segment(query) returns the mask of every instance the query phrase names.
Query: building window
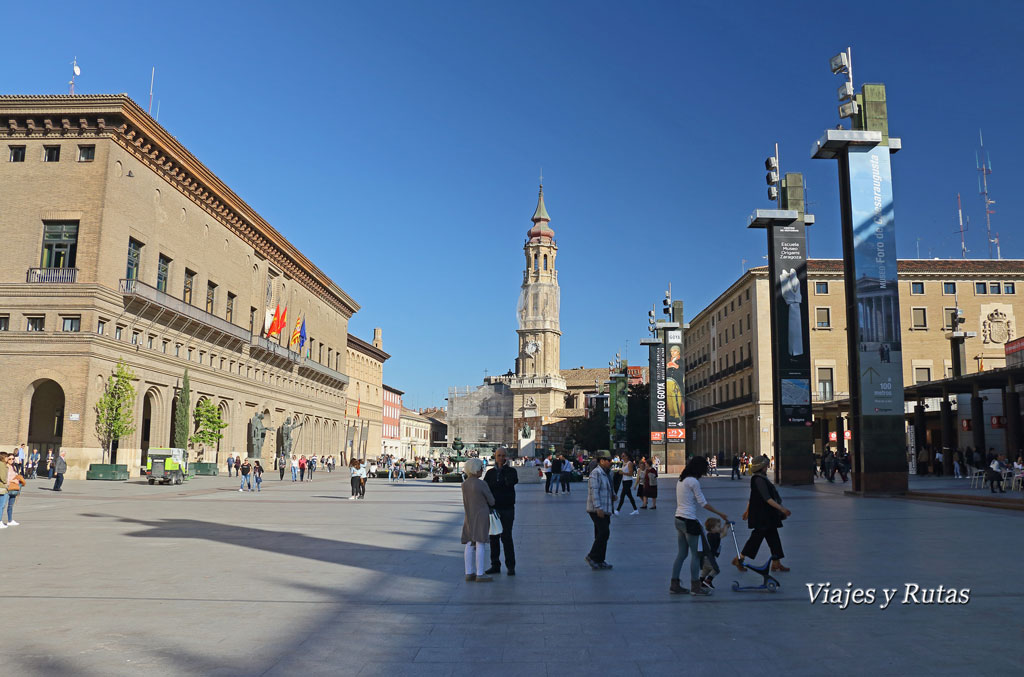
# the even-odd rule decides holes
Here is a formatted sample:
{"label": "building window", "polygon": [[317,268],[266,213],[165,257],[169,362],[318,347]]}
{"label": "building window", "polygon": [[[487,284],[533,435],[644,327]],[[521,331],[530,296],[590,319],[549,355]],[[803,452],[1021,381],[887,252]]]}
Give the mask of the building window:
{"label": "building window", "polygon": [[166,293],[169,275],[169,267],[172,259],[160,253],[158,261],[157,288],[160,291]]}
{"label": "building window", "polygon": [[40,264],[42,268],[74,268],[76,264],[78,221],[56,222],[44,221],[43,246]]}
{"label": "building window", "polygon": [[943,329],[954,329],[954,320],[957,315],[957,308],[953,307],[947,307],[943,309],[943,318],[944,320]]}
{"label": "building window", "polygon": [[1015,294],[1015,283],[1011,282],[1003,283],[1003,290],[1004,294]]}
{"label": "building window", "polygon": [[926,383],[931,381],[931,369],[927,367],[914,367],[914,373],[915,383]]}
{"label": "building window", "polygon": [[232,293],[228,293],[227,298],[225,319],[229,322],[233,322],[233,317],[234,305],[236,296]]}
{"label": "building window", "polygon": [[137,330],[132,332],[131,341],[132,345],[138,345],[140,336],[140,334]]}
{"label": "building window", "polygon": [[911,293],[914,295],[922,295],[925,293],[924,288],[924,282],[911,282]]}
{"label": "building window", "polygon": [[982,282],[975,282],[975,291],[976,295],[982,295],[987,294],[987,287],[986,283]]}
{"label": "building window", "polygon": [[80,332],[80,317],[64,317],[62,320],[62,331],[67,332]]}
{"label": "building window", "polygon": [[60,158],[60,146],[44,146],[43,161],[46,162],[59,162]]}
{"label": "building window", "polygon": [[831,328],[830,315],[830,307],[815,307],[815,320],[817,328]]}
{"label": "building window", "polygon": [[208,282],[206,297],[206,304],[205,306],[206,312],[213,314],[214,312],[216,293],[217,285],[211,282]]}
{"label": "building window", "polygon": [[37,331],[39,332],[44,331],[45,325],[45,316],[27,317],[27,331]]}
{"label": "building window", "polygon": [[167,349],[169,344],[169,340],[164,340],[162,343],[162,351],[165,355],[167,353]]}
{"label": "building window", "polygon": [[119,325],[115,327],[115,338],[116,340],[120,340],[122,339],[123,331],[123,327]]}
{"label": "building window", "polygon": [[81,162],[92,162],[95,157],[95,145],[82,145],[84,146],[79,146],[78,161]]}
{"label": "building window", "polygon": [[153,349],[154,345],[154,341],[155,337],[153,335],[149,335],[147,338],[147,348],[149,349]]}
{"label": "building window", "polygon": [[175,346],[175,356],[180,358],[180,354],[181,344],[176,343]]}
{"label": "building window", "polygon": [[193,296],[193,290],[196,273],[186,268],[185,273],[182,300],[191,305]]}
{"label": "building window", "polygon": [[25,162],[25,156],[26,146],[9,146],[9,162]]}
{"label": "building window", "polygon": [[818,399],[821,401],[830,401],[834,398],[833,381],[833,368],[817,368],[817,383]]}
{"label": "building window", "polygon": [[101,319],[97,323],[97,334],[101,335],[105,335],[105,329],[106,321]]}
{"label": "building window", "polygon": [[9,316],[0,316],[0,331],[9,331]]}
{"label": "building window", "polygon": [[997,282],[989,283],[989,294],[1001,294],[1001,284]]}
{"label": "building window", "polygon": [[815,282],[815,295],[826,295],[829,293],[828,288],[828,282]]}
{"label": "building window", "polygon": [[911,308],[912,316],[912,328],[919,329],[923,329],[927,327],[926,308]]}
{"label": "building window", "polygon": [[141,250],[144,245],[136,240],[130,238],[129,243],[129,247],[126,271],[126,279],[133,280],[138,278],[141,260]]}
{"label": "building window", "polygon": [[955,295],[957,291],[956,288],[956,282],[943,282],[943,295]]}

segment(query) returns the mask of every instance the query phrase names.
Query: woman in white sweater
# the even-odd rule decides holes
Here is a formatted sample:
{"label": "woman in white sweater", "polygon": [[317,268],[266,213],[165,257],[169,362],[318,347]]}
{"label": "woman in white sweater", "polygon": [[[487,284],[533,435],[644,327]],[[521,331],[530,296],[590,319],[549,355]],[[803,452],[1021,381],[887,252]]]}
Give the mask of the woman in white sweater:
{"label": "woman in white sweater", "polygon": [[676,489],[677,506],[674,521],[677,532],[678,546],[677,556],[673,564],[670,593],[675,594],[684,594],[688,591],[680,585],[680,571],[688,553],[692,555],[690,565],[690,595],[709,595],[711,590],[703,588],[700,582],[700,568],[701,564],[698,549],[702,533],[702,529],[697,517],[697,509],[701,507],[720,516],[723,521],[728,522],[727,515],[717,510],[707,502],[701,490],[699,479],[708,473],[708,462],[704,456],[695,456],[687,464],[681,474]]}

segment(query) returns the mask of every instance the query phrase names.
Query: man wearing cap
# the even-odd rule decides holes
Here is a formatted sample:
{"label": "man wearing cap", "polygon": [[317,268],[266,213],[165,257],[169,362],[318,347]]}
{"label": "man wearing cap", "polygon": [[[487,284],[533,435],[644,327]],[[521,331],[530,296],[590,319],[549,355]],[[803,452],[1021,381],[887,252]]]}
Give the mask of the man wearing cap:
{"label": "man wearing cap", "polygon": [[603,450],[596,453],[597,465],[589,475],[586,509],[594,525],[594,544],[585,559],[594,570],[612,569],[612,565],[605,561],[607,545],[610,533],[610,518],[613,511],[615,496],[610,478],[611,456],[608,451]]}

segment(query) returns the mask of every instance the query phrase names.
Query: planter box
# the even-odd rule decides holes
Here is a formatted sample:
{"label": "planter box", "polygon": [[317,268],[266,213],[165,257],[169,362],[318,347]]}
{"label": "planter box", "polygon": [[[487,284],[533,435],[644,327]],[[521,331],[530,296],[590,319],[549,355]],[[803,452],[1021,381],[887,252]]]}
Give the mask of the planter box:
{"label": "planter box", "polygon": [[192,463],[188,466],[193,475],[216,476],[219,474],[219,467],[217,463]]}
{"label": "planter box", "polygon": [[463,481],[463,477],[461,473],[448,473],[441,477],[442,482],[449,482],[460,483]]}
{"label": "planter box", "polygon": [[93,480],[124,481],[129,479],[128,465],[114,464],[100,464],[92,463],[86,473],[86,480]]}

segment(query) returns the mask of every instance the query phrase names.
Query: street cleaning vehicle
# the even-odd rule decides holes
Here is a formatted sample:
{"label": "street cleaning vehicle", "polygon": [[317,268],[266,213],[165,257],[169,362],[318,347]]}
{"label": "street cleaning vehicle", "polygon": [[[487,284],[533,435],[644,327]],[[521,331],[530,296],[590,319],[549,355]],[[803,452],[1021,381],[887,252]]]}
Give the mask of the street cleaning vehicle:
{"label": "street cleaning vehicle", "polygon": [[146,476],[151,486],[158,481],[162,484],[173,484],[180,485],[184,481],[188,466],[188,455],[186,450],[178,448],[152,448],[148,450],[146,470]]}
{"label": "street cleaning vehicle", "polygon": [[[761,591],[776,592],[780,586],[779,581],[770,575],[771,565],[772,561],[770,557],[764,564],[759,566],[747,562],[743,562],[743,566],[747,569],[756,573],[762,577],[762,584],[754,586],[741,586],[738,581],[733,581],[731,587],[733,591]],[[734,530],[735,522],[729,521],[730,528],[736,549],[737,557],[740,557],[740,551]]]}

